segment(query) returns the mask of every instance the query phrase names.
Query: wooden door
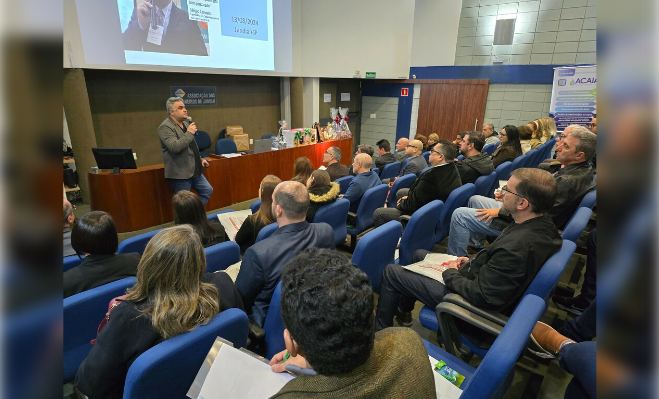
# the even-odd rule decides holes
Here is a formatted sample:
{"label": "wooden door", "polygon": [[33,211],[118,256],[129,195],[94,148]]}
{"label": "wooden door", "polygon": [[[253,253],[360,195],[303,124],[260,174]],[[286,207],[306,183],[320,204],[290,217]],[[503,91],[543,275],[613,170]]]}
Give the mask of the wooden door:
{"label": "wooden door", "polygon": [[462,131],[481,130],[485,111],[489,81],[485,80],[433,80],[426,83],[422,81],[416,83],[421,83],[417,124],[417,133],[427,135],[437,133],[440,139],[454,140],[457,133]]}

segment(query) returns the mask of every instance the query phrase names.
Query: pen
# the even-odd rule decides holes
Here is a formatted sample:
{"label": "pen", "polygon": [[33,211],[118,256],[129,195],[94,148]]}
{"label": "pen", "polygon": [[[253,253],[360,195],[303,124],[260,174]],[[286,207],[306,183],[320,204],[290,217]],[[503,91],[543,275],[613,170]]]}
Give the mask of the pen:
{"label": "pen", "polygon": [[283,359],[280,363],[284,363],[289,359],[290,355],[290,354],[287,350],[286,353]]}

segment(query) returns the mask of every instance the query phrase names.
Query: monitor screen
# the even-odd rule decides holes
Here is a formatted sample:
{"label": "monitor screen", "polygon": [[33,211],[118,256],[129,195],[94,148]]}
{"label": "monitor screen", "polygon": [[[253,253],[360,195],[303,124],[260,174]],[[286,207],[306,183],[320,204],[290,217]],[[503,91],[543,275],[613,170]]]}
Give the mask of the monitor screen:
{"label": "monitor screen", "polygon": [[119,173],[119,169],[137,169],[136,163],[133,155],[132,148],[91,148],[99,169],[113,169],[113,173]]}

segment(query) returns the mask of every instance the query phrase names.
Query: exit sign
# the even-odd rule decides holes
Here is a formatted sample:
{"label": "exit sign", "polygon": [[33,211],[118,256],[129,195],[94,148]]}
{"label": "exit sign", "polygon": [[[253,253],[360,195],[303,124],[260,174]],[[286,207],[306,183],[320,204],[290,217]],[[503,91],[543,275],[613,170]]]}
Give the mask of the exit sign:
{"label": "exit sign", "polygon": [[365,74],[365,78],[375,79],[376,77],[376,72],[366,72]]}
{"label": "exit sign", "polygon": [[409,92],[409,89],[407,88],[401,88],[401,96],[408,96]]}

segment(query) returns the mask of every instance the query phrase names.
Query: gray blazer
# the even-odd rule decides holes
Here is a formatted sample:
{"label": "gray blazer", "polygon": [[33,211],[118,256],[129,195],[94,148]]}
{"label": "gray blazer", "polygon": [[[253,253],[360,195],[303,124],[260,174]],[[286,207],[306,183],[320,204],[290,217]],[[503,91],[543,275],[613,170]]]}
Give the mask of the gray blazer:
{"label": "gray blazer", "polygon": [[401,169],[399,173],[398,177],[401,177],[405,175],[413,173],[419,176],[423,169],[428,168],[428,164],[423,156],[419,155],[410,158],[407,162]]}
{"label": "gray blazer", "polygon": [[[158,129],[158,135],[160,139],[164,165],[165,177],[172,179],[188,179],[193,176],[195,169],[195,153],[200,153],[193,135],[182,130],[172,119],[168,117],[161,124]],[[183,122],[186,127],[189,125],[185,122]]]}

